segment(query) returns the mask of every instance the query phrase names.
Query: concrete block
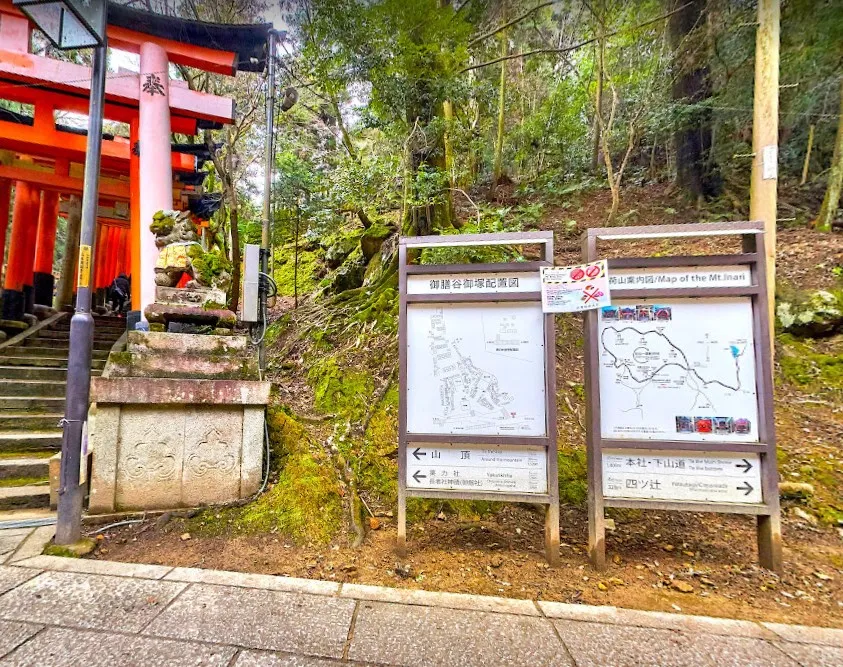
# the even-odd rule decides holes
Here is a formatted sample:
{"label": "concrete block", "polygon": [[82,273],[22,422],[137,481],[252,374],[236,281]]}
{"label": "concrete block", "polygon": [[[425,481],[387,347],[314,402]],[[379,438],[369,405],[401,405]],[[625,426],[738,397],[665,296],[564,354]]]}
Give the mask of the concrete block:
{"label": "concrete block", "polygon": [[191,406],[185,412],[185,420],[182,450],[183,455],[180,506],[192,506],[224,502],[240,497],[241,460],[243,421],[243,409],[239,406]]}
{"label": "concrete block", "polygon": [[769,667],[797,667],[799,665],[766,641],[740,637],[729,637],[678,632],[671,630],[614,625],[577,621],[555,620],[554,625],[578,667],[603,667],[610,664],[616,667],[638,667],[642,665],[658,665],[662,667],[722,667],[726,665],[755,665]]}
{"label": "concrete block", "polygon": [[828,628],[772,623],[764,623],[761,624],[785,641],[827,645],[843,648],[843,629]]}
{"label": "concrete block", "polygon": [[532,601],[466,594],[400,589],[358,584],[344,584],[341,591],[341,597],[363,600],[469,610],[536,616],[541,615]]}
{"label": "concrete block", "polygon": [[58,571],[149,579],[161,579],[174,568],[167,566],[145,564],[125,563],[53,556],[40,555],[17,562],[15,565],[19,567],[34,568],[41,570]]}
{"label": "concrete block", "polygon": [[223,586],[194,584],[186,591],[143,631],[145,635],[229,644],[250,648],[301,653],[316,656],[338,658],[342,657],[355,603],[337,598]]}
{"label": "concrete block", "polygon": [[262,482],[264,450],[265,411],[263,406],[244,406],[243,412],[241,465],[240,478],[240,497],[249,497],[258,491]]}
{"label": "concrete block", "polygon": [[526,616],[369,602],[361,602],[358,610],[354,633],[348,655],[351,660],[423,667],[430,665],[451,665],[487,667],[491,665],[534,667],[538,665],[574,666],[547,619]]}
{"label": "concrete block", "polygon": [[[135,667],[161,667],[167,665],[187,665],[207,667],[224,667],[229,664],[236,652],[236,647],[213,646],[121,634],[107,634],[63,628],[47,628],[44,632],[18,649],[14,654],[8,657],[4,664],[17,667],[43,665],[48,664],[52,667],[76,667],[81,664],[90,667],[112,667],[124,665]],[[45,662],[49,655],[49,663]]]}
{"label": "concrete block", "polygon": [[176,567],[163,578],[166,580],[193,583],[199,583],[223,585],[279,591],[292,592],[331,596],[336,595],[339,590],[339,583],[317,580],[249,573],[243,573],[196,568],[186,568]]}
{"label": "concrete block", "polygon": [[97,404],[96,418],[94,426],[89,436],[89,447],[92,451],[92,464],[89,506],[89,512],[95,514],[115,511],[116,496],[117,458],[119,449],[121,410],[117,405]]}
{"label": "concrete block", "polygon": [[[149,623],[185,588],[186,584],[179,583],[65,572],[46,572],[37,576],[0,597],[0,617],[5,619],[82,628],[126,632],[138,632]],[[24,572],[32,572],[23,568],[14,568]]]}

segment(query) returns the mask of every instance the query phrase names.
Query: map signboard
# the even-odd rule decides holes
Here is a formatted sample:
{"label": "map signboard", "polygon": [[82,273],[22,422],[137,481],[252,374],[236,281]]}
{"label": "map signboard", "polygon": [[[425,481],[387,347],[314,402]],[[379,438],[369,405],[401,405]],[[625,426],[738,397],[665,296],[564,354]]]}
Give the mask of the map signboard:
{"label": "map signboard", "polygon": [[603,492],[606,497],[737,503],[761,503],[762,499],[759,455],[754,453],[682,452],[639,450],[603,450]]}
{"label": "map signboard", "polygon": [[[536,503],[546,505],[545,547],[549,564],[559,563],[559,522],[555,382],[555,316],[542,312],[541,270],[553,264],[553,232],[521,232],[492,234],[463,234],[401,238],[399,242],[399,446],[397,548],[401,554],[406,546],[407,499],[411,497]],[[438,248],[494,245],[512,247],[539,246],[541,259],[479,264],[435,264]],[[412,263],[421,255],[422,263]]]}
{"label": "map signboard", "polygon": [[527,446],[514,447],[496,446],[435,444],[427,445],[421,443],[406,450],[407,466],[407,483],[409,488],[466,490],[535,493],[547,493],[547,474],[545,447]]}
{"label": "map signboard", "polygon": [[436,434],[545,436],[546,430],[544,363],[544,323],[541,311],[534,303],[487,303],[413,304],[407,309],[407,432],[414,434]]}
{"label": "map signboard", "polygon": [[602,308],[599,315],[598,344],[601,399],[601,436],[607,439],[617,439],[758,442],[758,422],[752,304],[748,297],[711,299],[616,300],[612,306]]}
{"label": "map signboard", "polygon": [[[589,492],[589,556],[598,570],[606,566],[605,511],[606,507],[749,514],[756,516],[759,562],[768,569],[781,571],[781,534],[773,398],[764,229],[758,222],[588,228],[583,237],[584,261],[595,262],[600,255],[597,242],[614,243],[608,265],[612,303],[584,314]],[[695,244],[685,255],[628,256],[622,246],[641,248],[640,241],[649,239],[649,248],[663,248],[667,238]],[[711,247],[740,247],[731,254],[699,255],[699,238],[724,237]]]}

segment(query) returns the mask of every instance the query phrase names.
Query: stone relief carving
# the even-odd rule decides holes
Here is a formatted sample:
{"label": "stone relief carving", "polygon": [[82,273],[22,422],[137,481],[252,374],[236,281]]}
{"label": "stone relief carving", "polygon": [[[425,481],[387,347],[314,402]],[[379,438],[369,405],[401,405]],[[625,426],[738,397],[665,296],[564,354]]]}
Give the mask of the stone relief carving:
{"label": "stone relief carving", "polygon": [[144,480],[165,481],[175,479],[178,466],[176,452],[173,446],[167,442],[166,436],[159,434],[156,429],[151,427],[145,431],[140,441],[131,446],[132,452],[125,458],[125,470],[128,477],[133,480]]}
{"label": "stone relief carving", "polygon": [[234,448],[230,443],[223,440],[220,433],[216,428],[212,428],[205,435],[203,440],[198,443],[194,451],[186,457],[185,465],[191,475],[201,477],[212,471],[217,471],[221,473],[230,473],[238,466],[237,457],[233,450]]}

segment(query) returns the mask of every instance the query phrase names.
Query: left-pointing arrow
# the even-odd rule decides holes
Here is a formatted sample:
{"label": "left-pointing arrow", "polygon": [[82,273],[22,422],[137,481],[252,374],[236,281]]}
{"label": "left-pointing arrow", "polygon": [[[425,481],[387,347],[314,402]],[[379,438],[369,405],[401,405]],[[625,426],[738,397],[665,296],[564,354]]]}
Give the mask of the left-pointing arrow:
{"label": "left-pointing arrow", "polygon": [[425,479],[426,475],[421,474],[421,471],[416,471],[412,476],[414,480],[418,483],[421,479]]}
{"label": "left-pointing arrow", "polygon": [[427,456],[426,452],[421,452],[420,448],[417,447],[412,453],[416,460],[420,460],[421,455],[422,456]]}
{"label": "left-pointing arrow", "polygon": [[748,482],[744,482],[744,484],[735,488],[737,488],[737,490],[741,490],[745,491],[745,495],[749,495],[754,489]]}

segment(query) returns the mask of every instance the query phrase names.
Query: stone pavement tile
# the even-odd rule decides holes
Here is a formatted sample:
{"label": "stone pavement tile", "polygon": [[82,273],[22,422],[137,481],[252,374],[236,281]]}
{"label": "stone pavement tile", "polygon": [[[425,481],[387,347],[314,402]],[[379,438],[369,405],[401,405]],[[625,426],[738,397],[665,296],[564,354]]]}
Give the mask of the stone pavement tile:
{"label": "stone pavement tile", "polygon": [[25,623],[4,621],[0,621],[0,656],[5,655],[14,649],[26,640],[36,634],[43,626]]}
{"label": "stone pavement tile", "polygon": [[711,617],[623,609],[612,607],[603,607],[540,601],[539,605],[549,618],[606,623],[620,625],[678,630],[708,634],[775,640],[777,635],[755,622]]}
{"label": "stone pavement tile", "polygon": [[555,625],[578,667],[685,667],[691,665],[698,667],[799,667],[799,664],[768,642],[756,639],[694,634],[655,628],[644,628],[562,620],[555,620]]}
{"label": "stone pavement tile", "polygon": [[786,642],[773,642],[776,646],[802,665],[813,667],[840,667],[843,663],[843,648],[839,647],[821,645]]}
{"label": "stone pavement tile", "polygon": [[82,665],[89,667],[170,667],[224,667],[229,664],[236,651],[235,647],[215,646],[137,636],[74,630],[65,628],[48,628],[33,639],[24,644],[0,662],[3,667],[75,667]]}
{"label": "stone pavement tile", "polygon": [[775,633],[782,639],[789,642],[796,642],[818,644],[822,644],[839,647],[843,647],[843,629],[826,628],[807,626],[780,624],[766,622],[761,624]]}
{"label": "stone pavement tile", "polygon": [[31,579],[39,574],[39,571],[23,569],[9,566],[0,566],[0,595]]}
{"label": "stone pavement tile", "polygon": [[249,651],[243,650],[232,667],[339,667],[343,665],[363,665],[363,663],[349,662],[340,662],[333,660],[290,654],[284,654],[267,652]]}
{"label": "stone pavement tile", "polygon": [[52,539],[55,533],[55,525],[48,525],[37,528],[28,535],[12,555],[7,562],[12,563],[28,558],[39,555],[43,552],[44,548]]}
{"label": "stone pavement tile", "polygon": [[[0,598],[0,618],[85,628],[137,632],[152,620],[187,585],[181,583],[59,572],[45,572],[1,597]],[[15,567],[20,573],[33,571]]]}
{"label": "stone pavement tile", "polygon": [[567,666],[574,665],[546,619],[525,616],[374,602],[360,602],[349,655],[350,659],[395,665],[416,666],[443,665],[458,667],[504,665],[508,667]]}
{"label": "stone pavement tile", "polygon": [[22,567],[31,567],[51,571],[60,571],[151,579],[162,579],[173,567],[154,565],[92,560],[76,558],[41,555],[15,562],[15,566]]}
{"label": "stone pavement tile", "polygon": [[30,528],[24,528],[22,529],[10,529],[0,530],[0,562],[4,561],[34,529]]}
{"label": "stone pavement tile", "polygon": [[336,595],[339,590],[339,583],[335,582],[269,575],[191,568],[176,567],[163,579],[168,580],[192,583],[203,583],[292,592],[306,593],[320,595]]}
{"label": "stone pavement tile", "polygon": [[455,609],[462,609],[536,616],[540,615],[534,603],[530,600],[523,600],[465,594],[388,588],[377,586],[354,584],[344,584],[340,596],[354,599],[415,605],[443,607]]}
{"label": "stone pavement tile", "polygon": [[342,656],[355,605],[352,600],[284,592],[200,584],[193,584],[145,630],[143,634],[222,643],[245,647],[338,658]]}

